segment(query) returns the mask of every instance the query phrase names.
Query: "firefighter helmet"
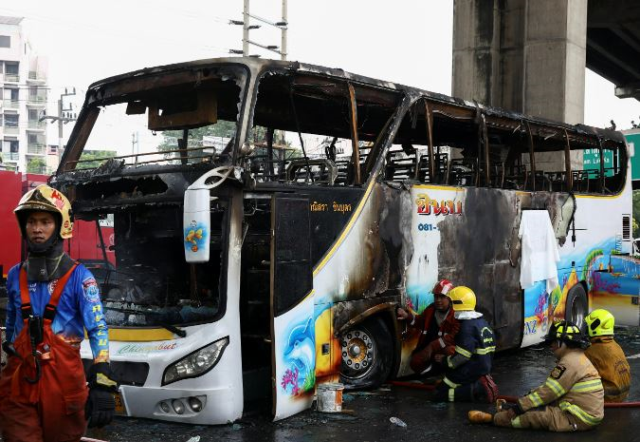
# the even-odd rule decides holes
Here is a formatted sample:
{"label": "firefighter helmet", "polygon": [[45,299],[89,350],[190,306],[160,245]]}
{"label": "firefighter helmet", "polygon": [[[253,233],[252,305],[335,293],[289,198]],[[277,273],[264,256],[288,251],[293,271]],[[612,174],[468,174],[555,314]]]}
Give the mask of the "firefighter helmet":
{"label": "firefighter helmet", "polygon": [[605,336],[612,336],[614,333],[615,318],[609,311],[602,309],[597,309],[590,313],[585,319],[587,326],[588,333],[590,337]]}
{"label": "firefighter helmet", "polygon": [[67,239],[72,238],[73,224],[70,201],[61,192],[45,184],[41,184],[24,195],[18,204],[14,211],[23,235],[25,226],[27,213],[34,211],[43,211],[53,213],[58,220],[59,224],[59,236],[63,239]]}
{"label": "firefighter helmet", "polygon": [[465,286],[459,286],[452,289],[448,294],[452,301],[453,311],[471,311],[475,310],[476,302],[476,297],[473,291],[469,288]]}
{"label": "firefighter helmet", "polygon": [[436,283],[433,289],[433,294],[436,295],[444,295],[449,297],[449,294],[451,290],[453,290],[454,286],[453,285],[450,281],[446,279],[443,279]]}
{"label": "firefighter helmet", "polygon": [[560,321],[554,323],[550,328],[548,333],[545,338],[545,342],[550,343],[557,341],[564,343],[569,347],[586,349],[590,344],[589,340],[584,335],[581,331],[580,328],[571,322],[565,321]]}

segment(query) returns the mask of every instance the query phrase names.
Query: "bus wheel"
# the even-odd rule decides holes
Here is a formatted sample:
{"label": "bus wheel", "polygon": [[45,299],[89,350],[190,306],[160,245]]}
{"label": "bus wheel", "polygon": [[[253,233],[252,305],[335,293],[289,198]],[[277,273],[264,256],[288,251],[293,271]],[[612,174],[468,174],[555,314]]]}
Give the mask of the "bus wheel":
{"label": "bus wheel", "polygon": [[387,379],[392,368],[393,360],[393,344],[390,331],[382,319],[373,317],[355,326],[347,331],[340,337],[342,361],[341,368],[341,380],[348,389],[370,387],[379,385]]}
{"label": "bus wheel", "polygon": [[565,320],[572,322],[580,328],[583,326],[588,307],[587,296],[584,288],[581,284],[577,284],[571,288],[567,296],[565,308]]}

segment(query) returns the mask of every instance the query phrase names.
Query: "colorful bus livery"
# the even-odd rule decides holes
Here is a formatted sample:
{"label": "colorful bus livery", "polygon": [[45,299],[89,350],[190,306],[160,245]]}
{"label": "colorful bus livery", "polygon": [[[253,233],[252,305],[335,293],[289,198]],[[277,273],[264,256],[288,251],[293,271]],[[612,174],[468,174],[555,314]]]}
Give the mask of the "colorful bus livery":
{"label": "colorful bus livery", "polygon": [[[563,259],[586,254],[608,238],[615,238],[615,253],[629,253],[630,241],[625,225],[630,208],[627,151],[622,136],[616,132],[537,119],[339,70],[297,63],[235,58],[204,60],[143,70],[100,81],[91,87],[52,184],[71,197],[76,218],[88,221],[113,219],[113,239],[108,248],[116,260],[100,277],[102,300],[110,330],[111,364],[121,381],[122,413],[131,416],[200,424],[221,424],[241,418],[244,408],[258,401],[271,400],[274,419],[285,418],[312,405],[316,383],[341,380],[350,388],[372,387],[392,376],[409,374],[408,360],[418,336],[396,321],[396,306],[407,305],[419,313],[432,301],[431,287],[442,277],[475,289],[480,310],[494,326],[499,348],[514,348],[539,341],[550,320],[562,312],[571,319],[585,313],[590,278],[582,274],[584,257],[560,269],[561,278],[574,267],[576,276],[561,282],[560,296],[549,295],[540,282],[523,291],[519,285],[522,248],[518,230],[525,211],[547,213]],[[85,167],[84,151],[122,145],[121,154],[96,167]],[[583,171],[580,158],[587,148],[611,158],[609,170]],[[132,156],[127,150],[132,132],[138,133],[139,151]],[[590,214],[606,209],[604,222]]]}

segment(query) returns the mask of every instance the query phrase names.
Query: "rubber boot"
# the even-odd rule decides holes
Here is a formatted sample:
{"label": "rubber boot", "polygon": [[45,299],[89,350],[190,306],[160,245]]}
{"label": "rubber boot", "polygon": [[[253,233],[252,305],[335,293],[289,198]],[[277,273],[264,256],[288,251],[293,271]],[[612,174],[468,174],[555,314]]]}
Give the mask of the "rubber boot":
{"label": "rubber boot", "polygon": [[493,422],[493,416],[492,414],[477,410],[472,410],[468,412],[468,418],[471,423],[478,424],[489,424]]}

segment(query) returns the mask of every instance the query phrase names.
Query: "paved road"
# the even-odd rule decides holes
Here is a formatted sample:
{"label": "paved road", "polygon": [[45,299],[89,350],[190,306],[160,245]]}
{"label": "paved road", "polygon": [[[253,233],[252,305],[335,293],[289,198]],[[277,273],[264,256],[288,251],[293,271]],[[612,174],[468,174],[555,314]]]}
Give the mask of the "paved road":
{"label": "paved road", "polygon": [[[470,404],[437,404],[426,401],[424,390],[385,386],[379,390],[344,394],[344,407],[353,411],[349,414],[325,414],[310,410],[282,422],[271,423],[265,414],[255,413],[232,425],[217,427],[178,425],[137,419],[117,419],[111,426],[99,431],[92,431],[88,436],[112,441],[169,442],[186,442],[198,436],[200,442],[219,441],[276,441],[281,442],[311,441],[315,442],[436,441],[470,442],[475,441],[509,442],[524,441],[602,441],[617,442],[640,441],[640,409],[607,409],[604,423],[596,431],[571,435],[497,428],[489,426],[471,426],[466,419],[467,411],[474,408],[490,410],[489,406],[481,406]],[[554,363],[553,355],[547,348],[531,348],[526,350],[501,354],[496,357],[494,375],[503,395],[520,395],[543,382]],[[622,328],[617,330],[619,341],[631,359],[633,383],[629,401],[640,401],[640,328]],[[395,415],[407,424],[406,428],[397,427],[388,420]]]}

